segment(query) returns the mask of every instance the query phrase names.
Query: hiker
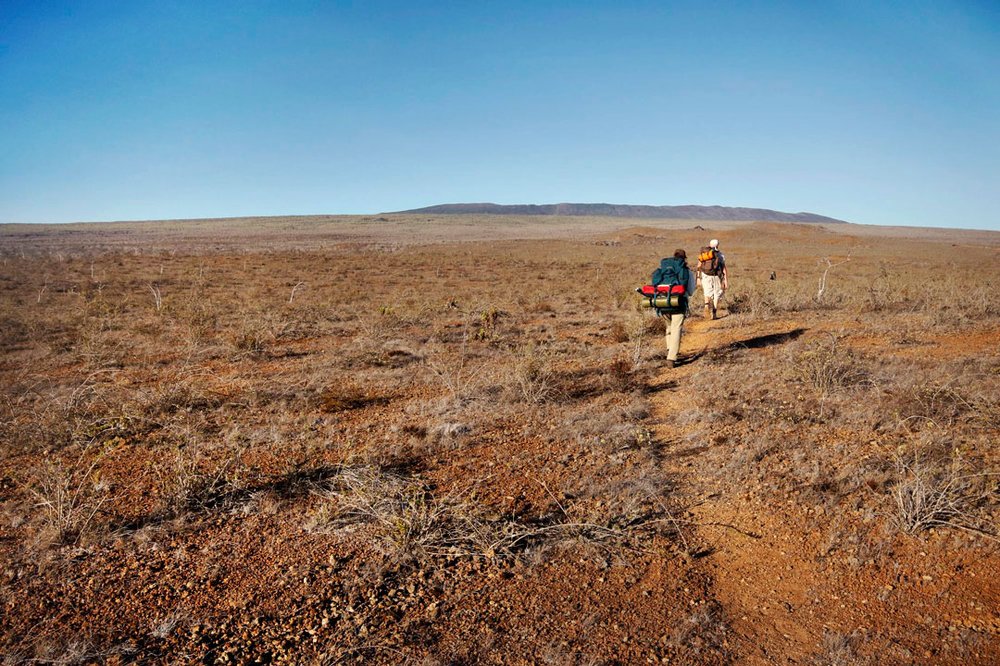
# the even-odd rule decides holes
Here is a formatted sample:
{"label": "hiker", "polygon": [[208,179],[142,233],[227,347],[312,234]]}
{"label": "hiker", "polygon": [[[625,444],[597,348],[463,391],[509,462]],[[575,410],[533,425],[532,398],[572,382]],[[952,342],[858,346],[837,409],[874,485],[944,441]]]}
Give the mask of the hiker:
{"label": "hiker", "polygon": [[652,278],[653,287],[664,284],[675,285],[683,285],[685,289],[681,307],[675,312],[669,313],[670,323],[666,331],[666,341],[668,352],[667,367],[671,368],[675,366],[679,350],[681,335],[681,331],[687,310],[688,295],[692,294],[696,287],[696,277],[686,264],[687,255],[683,249],[676,249],[672,257],[662,259],[659,267],[654,272]]}
{"label": "hiker", "polygon": [[704,297],[704,318],[713,320],[717,319],[717,310],[719,302],[728,287],[728,274],[724,255],[719,249],[719,243],[718,239],[712,239],[708,247],[704,247],[699,255],[697,270]]}

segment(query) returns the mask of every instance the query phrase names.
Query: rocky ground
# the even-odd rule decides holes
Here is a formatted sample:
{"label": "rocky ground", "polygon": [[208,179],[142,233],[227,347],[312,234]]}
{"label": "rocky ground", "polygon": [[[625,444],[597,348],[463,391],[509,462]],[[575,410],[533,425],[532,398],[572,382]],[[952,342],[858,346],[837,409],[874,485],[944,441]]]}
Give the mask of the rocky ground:
{"label": "rocky ground", "polygon": [[[517,240],[517,220],[493,241],[443,242],[456,223],[405,232],[392,246],[371,235],[372,220],[354,220],[331,237],[289,221],[291,237],[327,240],[315,251],[281,245],[272,227],[261,249],[249,227],[215,247],[204,224],[187,246],[181,223],[164,235],[129,228],[129,249],[113,227],[85,236],[9,236],[0,274],[3,465],[0,469],[0,652],[6,663],[509,663],[991,664],[1000,662],[998,436],[1000,409],[1000,314],[991,297],[998,275],[990,268],[981,291],[959,290],[957,276],[971,266],[995,266],[1000,239],[896,239],[888,250],[878,237],[802,226],[750,225],[716,230],[645,227],[609,231],[593,219],[557,237]],[[719,233],[731,264],[733,288],[717,321],[688,317],[679,366],[666,369],[662,323],[637,307],[632,289],[673,245],[695,249],[706,233]]]}

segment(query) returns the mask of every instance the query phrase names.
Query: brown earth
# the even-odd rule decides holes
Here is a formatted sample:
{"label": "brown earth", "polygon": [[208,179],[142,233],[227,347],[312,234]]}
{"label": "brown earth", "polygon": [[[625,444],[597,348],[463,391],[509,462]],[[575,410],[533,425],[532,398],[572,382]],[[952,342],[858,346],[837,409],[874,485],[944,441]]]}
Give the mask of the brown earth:
{"label": "brown earth", "polygon": [[[0,519],[0,654],[8,663],[511,663],[988,664],[1000,662],[1000,589],[997,585],[1000,496],[996,419],[1000,414],[1000,312],[992,299],[1000,234],[968,232],[898,235],[889,243],[863,229],[736,224],[696,230],[671,222],[612,228],[608,220],[395,219],[336,218],[0,229]],[[631,291],[672,247],[698,248],[710,233],[722,239],[733,285],[718,321],[688,317],[679,367],[666,369],[662,322],[637,306]],[[985,266],[984,284],[969,288],[961,276]]]}

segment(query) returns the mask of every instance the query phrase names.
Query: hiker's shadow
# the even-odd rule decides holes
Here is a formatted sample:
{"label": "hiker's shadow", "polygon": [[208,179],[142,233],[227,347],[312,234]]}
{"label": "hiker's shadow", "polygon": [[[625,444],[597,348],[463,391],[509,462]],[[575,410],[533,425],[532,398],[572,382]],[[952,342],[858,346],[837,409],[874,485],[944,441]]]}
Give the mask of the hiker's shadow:
{"label": "hiker's shadow", "polygon": [[692,354],[680,355],[675,362],[675,367],[682,367],[696,361],[706,355],[707,351],[703,350]]}
{"label": "hiker's shadow", "polygon": [[717,351],[731,351],[741,349],[758,349],[788,342],[797,338],[809,329],[803,328],[797,328],[787,332],[769,334],[755,337],[740,341],[735,341],[718,349]]}
{"label": "hiker's shadow", "polygon": [[707,355],[716,358],[724,358],[733,353],[746,349],[759,349],[788,342],[796,339],[808,330],[807,328],[797,328],[790,331],[757,336],[742,340],[734,341],[722,346],[712,349],[707,349],[680,357],[676,362],[676,366],[683,366],[694,362]]}

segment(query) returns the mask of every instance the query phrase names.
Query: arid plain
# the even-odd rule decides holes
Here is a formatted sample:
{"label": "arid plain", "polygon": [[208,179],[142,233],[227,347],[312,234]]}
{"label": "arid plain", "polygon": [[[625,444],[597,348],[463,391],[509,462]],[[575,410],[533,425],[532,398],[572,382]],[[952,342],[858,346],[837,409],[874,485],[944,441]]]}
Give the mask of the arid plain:
{"label": "arid plain", "polygon": [[[990,664],[1000,663],[1000,305],[1000,233],[866,227],[545,217],[447,217],[386,215],[0,227],[0,656],[8,663]],[[662,322],[640,307],[633,289],[646,282],[659,259],[682,247],[691,255],[712,236],[721,239],[732,282],[718,320],[706,321],[695,307],[685,326],[679,367],[666,369]]]}

